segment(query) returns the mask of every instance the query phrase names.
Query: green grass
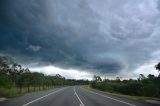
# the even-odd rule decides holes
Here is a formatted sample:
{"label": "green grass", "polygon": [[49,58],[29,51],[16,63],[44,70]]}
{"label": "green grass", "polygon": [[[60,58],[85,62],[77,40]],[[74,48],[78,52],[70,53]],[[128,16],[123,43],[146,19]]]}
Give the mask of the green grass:
{"label": "green grass", "polygon": [[[15,87],[10,89],[4,88],[0,88],[0,98],[3,97],[8,98],[12,98],[24,95],[24,94],[28,93],[28,88],[26,87],[21,89],[21,90],[18,88]],[[36,86],[35,90],[34,87],[30,87],[29,93],[30,92],[36,92],[46,90],[48,90],[48,88],[46,87],[42,88],[44,87],[40,87],[40,91],[38,86],[37,88]],[[50,88],[49,89],[50,89],[54,88],[52,87]]]}
{"label": "green grass", "polygon": [[136,96],[126,95],[114,92],[103,91],[96,89],[92,88],[88,85],[87,85],[83,87],[87,88],[85,89],[90,89],[91,90],[92,89],[97,90],[103,93],[115,96],[118,96],[127,98],[135,100],[143,100],[152,99],[152,97],[138,96]]}

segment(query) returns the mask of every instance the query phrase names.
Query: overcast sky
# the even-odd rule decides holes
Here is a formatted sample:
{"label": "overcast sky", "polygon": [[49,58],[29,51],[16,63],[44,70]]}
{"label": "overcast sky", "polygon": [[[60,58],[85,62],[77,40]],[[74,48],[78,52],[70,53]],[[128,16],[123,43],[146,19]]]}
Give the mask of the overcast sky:
{"label": "overcast sky", "polygon": [[26,67],[28,67],[33,71],[38,71],[47,74],[54,74],[59,73],[68,78],[74,78],[78,79],[83,78],[90,78],[95,74],[96,74],[111,78],[119,76],[126,78],[132,78],[136,77],[141,73],[146,75],[150,73],[158,76],[158,72],[154,69],[154,65],[160,61],[160,0],[0,0],[0,55],[9,55],[15,58],[18,62]]}

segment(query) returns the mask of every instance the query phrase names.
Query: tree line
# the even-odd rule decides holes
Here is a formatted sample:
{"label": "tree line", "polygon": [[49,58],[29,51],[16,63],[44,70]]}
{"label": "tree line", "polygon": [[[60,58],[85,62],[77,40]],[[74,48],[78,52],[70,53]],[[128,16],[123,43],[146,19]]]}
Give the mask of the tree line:
{"label": "tree line", "polygon": [[20,93],[23,88],[28,88],[28,92],[30,92],[30,89],[31,87],[35,89],[34,90],[38,87],[40,91],[41,90],[48,88],[48,89],[57,86],[74,85],[80,85],[89,84],[89,81],[87,80],[81,80],[67,79],[59,74],[53,75],[55,76],[50,75],[46,75],[42,73],[36,72],[32,72],[28,69],[30,68],[24,68],[19,64],[12,59],[11,57],[7,56],[0,56],[0,88],[10,89],[15,87],[19,89],[20,91]]}
{"label": "tree line", "polygon": [[[100,76],[96,76],[96,74],[93,78],[93,80],[90,85],[91,87],[99,90],[110,92],[113,93],[111,92],[117,93],[136,96],[141,96],[156,97],[160,97],[160,74],[157,76],[149,74],[147,77],[142,74],[141,75],[140,73],[139,78],[136,79],[122,80],[118,77],[114,80],[104,79],[102,80]],[[160,70],[160,63],[158,63],[155,67],[159,72]]]}
{"label": "tree line", "polygon": [[[92,81],[84,80],[67,79],[59,74],[53,75],[46,75],[42,73],[29,71],[29,68],[24,68],[10,57],[8,56],[0,56],[0,97],[5,96],[4,93],[5,90],[9,90],[12,94],[13,91],[10,89],[15,88],[19,90],[17,91],[21,94],[22,91],[25,87],[27,90],[27,92],[36,91],[36,89],[41,90],[49,89],[54,87],[61,86],[80,85],[90,85],[90,87],[100,90],[105,91],[119,93],[128,95],[139,96],[145,96],[160,97],[160,74],[156,76],[149,74],[147,77],[142,74],[140,74],[138,79],[120,80],[122,79],[118,77],[114,80],[107,79],[103,79],[99,76],[94,76]],[[156,69],[160,71],[160,63],[158,63],[155,67]]]}

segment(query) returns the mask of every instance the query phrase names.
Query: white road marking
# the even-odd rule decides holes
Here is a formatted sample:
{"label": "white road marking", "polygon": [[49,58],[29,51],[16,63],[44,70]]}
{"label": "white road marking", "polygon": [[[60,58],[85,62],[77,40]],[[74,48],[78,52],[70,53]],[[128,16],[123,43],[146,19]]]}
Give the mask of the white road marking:
{"label": "white road marking", "polygon": [[136,106],[136,105],[123,101],[117,99],[104,95],[91,91],[87,90],[88,91],[91,93],[99,95],[103,97],[105,97],[109,99],[123,103],[131,106]]}
{"label": "white road marking", "polygon": [[62,88],[62,89],[55,91],[52,92],[48,94],[34,100],[27,103],[21,106],[27,106],[32,103],[44,98],[50,95],[58,92],[66,88]]}
{"label": "white road marking", "polygon": [[78,99],[80,103],[80,106],[84,106],[83,102],[81,100],[75,90],[75,86],[74,88],[74,93]]}

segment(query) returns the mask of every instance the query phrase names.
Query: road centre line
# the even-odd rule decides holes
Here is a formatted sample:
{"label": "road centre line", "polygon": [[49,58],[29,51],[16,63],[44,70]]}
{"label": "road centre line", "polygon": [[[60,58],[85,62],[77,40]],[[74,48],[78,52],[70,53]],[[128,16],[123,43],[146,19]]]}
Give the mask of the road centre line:
{"label": "road centre line", "polygon": [[83,102],[81,100],[75,90],[75,86],[74,88],[74,93],[78,99],[80,103],[80,106],[84,106]]}

